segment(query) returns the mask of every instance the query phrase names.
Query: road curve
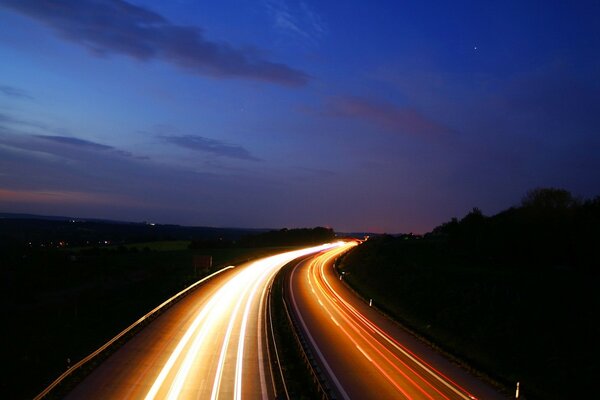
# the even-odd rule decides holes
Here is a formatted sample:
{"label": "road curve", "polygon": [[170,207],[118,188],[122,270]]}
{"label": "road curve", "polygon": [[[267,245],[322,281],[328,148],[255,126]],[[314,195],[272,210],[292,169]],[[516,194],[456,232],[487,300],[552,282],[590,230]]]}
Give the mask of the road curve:
{"label": "road curve", "polygon": [[67,395],[67,399],[238,399],[270,399],[276,396],[275,387],[270,368],[268,348],[265,332],[265,305],[267,290],[274,276],[281,267],[299,257],[341,245],[331,244],[284,253],[244,264],[219,274],[169,308],[107,359]]}
{"label": "road curve", "polygon": [[291,270],[288,281],[288,295],[292,309],[318,363],[329,379],[336,396],[341,399],[457,399],[463,400],[482,399],[506,399],[494,390],[444,358],[408,333],[395,323],[371,307],[341,282],[333,267],[334,259],[356,243],[350,243],[342,247],[317,255],[299,263]]}

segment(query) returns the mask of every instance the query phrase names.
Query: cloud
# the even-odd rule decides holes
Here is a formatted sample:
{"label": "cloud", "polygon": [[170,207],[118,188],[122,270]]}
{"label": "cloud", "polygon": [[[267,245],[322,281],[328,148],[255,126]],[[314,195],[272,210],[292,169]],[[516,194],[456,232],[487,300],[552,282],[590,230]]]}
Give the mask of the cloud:
{"label": "cloud", "polygon": [[89,159],[91,153],[105,152],[111,155],[125,158],[142,159],[143,157],[136,156],[127,151],[121,150],[111,146],[71,136],[40,134],[36,132],[60,132],[62,129],[56,129],[38,121],[23,119],[0,113],[0,145],[14,152],[27,153],[31,156],[57,160],[82,160]]}
{"label": "cloud", "polygon": [[0,128],[5,127],[9,125],[14,126],[24,126],[28,128],[32,128],[42,130],[53,130],[45,124],[32,120],[28,120],[17,118],[11,115],[5,114],[0,111]]}
{"label": "cloud", "polygon": [[312,8],[310,8],[306,2],[300,2],[300,7],[302,11],[307,22],[311,27],[316,34],[321,35],[326,32],[326,28],[324,23],[320,15],[315,12]]}
{"label": "cloud", "polygon": [[385,102],[371,100],[359,97],[347,96],[332,98],[326,107],[326,113],[331,116],[356,118],[364,120],[390,131],[405,134],[421,136],[432,139],[444,137],[453,132],[451,129],[428,118],[412,108],[404,107],[399,107],[393,104]]}
{"label": "cloud", "polygon": [[[249,171],[236,173],[218,170],[214,172],[173,164],[122,156],[114,149],[98,150],[94,146],[80,145],[45,139],[13,130],[0,127],[0,205],[6,212],[34,212],[40,214],[86,216],[125,220],[156,220],[157,222],[224,226],[259,226],[270,221],[265,218],[283,206],[275,205],[269,209],[269,215],[264,215],[264,204],[275,196],[287,193],[285,189],[291,184],[284,180],[273,183]],[[239,204],[239,192],[245,193],[245,204]]]}
{"label": "cloud", "polygon": [[163,140],[168,143],[192,150],[213,154],[215,155],[246,160],[258,161],[258,159],[251,155],[248,150],[238,145],[229,144],[221,141],[194,135],[181,135],[177,136],[158,136]]}
{"label": "cloud", "polygon": [[325,25],[319,15],[311,9],[306,2],[301,1],[296,4],[292,4],[283,0],[265,0],[264,4],[273,21],[275,28],[279,30],[312,42],[323,35],[326,31]]}
{"label": "cloud", "polygon": [[1,93],[6,96],[15,98],[33,100],[33,96],[30,95],[30,94],[23,90],[12,86],[6,85],[0,85],[0,93]]}
{"label": "cloud", "polygon": [[97,55],[121,54],[143,61],[158,59],[168,62],[193,73],[221,78],[240,78],[264,81],[291,86],[301,86],[307,84],[309,78],[307,74],[284,64],[274,62],[261,58],[256,51],[238,49],[226,43],[215,42],[205,39],[203,31],[199,27],[175,25],[160,15],[146,8],[128,3],[122,0],[71,0],[53,1],[21,0],[4,0],[2,4],[18,12],[40,21],[54,30],[64,39],[84,46]]}
{"label": "cloud", "polygon": [[74,146],[82,147],[93,150],[98,150],[102,151],[107,150],[114,150],[114,147],[86,140],[73,137],[58,136],[40,135],[35,135],[35,137],[54,142]]}
{"label": "cloud", "polygon": [[[138,195],[141,189],[153,183],[152,179],[161,176],[166,167],[148,160],[144,160],[111,146],[73,137],[33,135],[0,124],[0,199],[15,206],[36,205],[76,206],[138,207],[151,205],[150,200]],[[137,191],[131,187],[137,187]]]}
{"label": "cloud", "polygon": [[[0,112],[0,145],[8,146],[12,148],[22,151],[35,153],[39,155],[45,154],[45,157],[50,156],[57,156],[61,158],[69,158],[86,157],[85,153],[92,152],[109,152],[117,156],[139,159],[148,159],[148,157],[135,155],[129,152],[107,145],[71,136],[64,136],[65,130],[50,126],[46,124],[35,120],[16,117]],[[59,133],[59,135],[47,135],[46,132]],[[73,152],[73,148],[77,148],[78,152]]]}

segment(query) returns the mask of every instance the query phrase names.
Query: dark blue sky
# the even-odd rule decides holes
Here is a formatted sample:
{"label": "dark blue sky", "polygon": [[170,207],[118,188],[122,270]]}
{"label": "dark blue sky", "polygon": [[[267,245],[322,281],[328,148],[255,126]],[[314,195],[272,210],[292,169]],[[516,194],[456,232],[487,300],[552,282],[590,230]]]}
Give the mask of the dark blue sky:
{"label": "dark blue sky", "polygon": [[408,231],[423,232],[478,205],[488,215],[518,203],[525,191],[540,186],[563,187],[584,198],[600,194],[600,1],[409,2],[329,2],[278,0],[234,1],[0,0],[0,211],[71,215],[192,225],[268,227],[329,225],[339,230]]}

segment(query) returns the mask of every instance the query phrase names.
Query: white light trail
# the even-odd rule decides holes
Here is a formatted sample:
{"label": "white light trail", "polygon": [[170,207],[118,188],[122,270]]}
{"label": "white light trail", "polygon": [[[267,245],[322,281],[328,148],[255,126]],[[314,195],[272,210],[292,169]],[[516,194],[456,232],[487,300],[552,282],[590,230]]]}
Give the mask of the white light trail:
{"label": "white light trail", "polygon": [[[260,314],[264,311],[260,307],[260,302],[255,301],[256,294],[267,287],[279,269],[298,257],[340,246],[344,243],[338,242],[289,252],[258,260],[244,267],[222,285],[199,310],[198,314],[181,338],[158,375],[145,398],[147,400],[163,397],[173,400],[197,394],[194,390],[194,380],[199,377],[193,372],[201,364],[200,360],[215,360],[209,355],[214,353],[214,347],[205,345],[208,339],[222,337],[220,354],[214,368],[208,368],[209,371],[216,371],[212,385],[211,400],[217,400],[224,384],[233,385],[231,389],[235,399],[241,399],[244,395],[242,373],[246,362],[258,363],[258,360],[243,360],[247,345],[245,338],[249,318],[252,313]],[[239,333],[236,349],[230,343],[239,324]],[[230,374],[234,379],[222,379],[225,373]],[[242,315],[240,315],[241,304],[245,304]],[[234,355],[234,361],[227,355]],[[266,389],[261,384],[261,392]],[[268,395],[262,392],[262,397]]]}

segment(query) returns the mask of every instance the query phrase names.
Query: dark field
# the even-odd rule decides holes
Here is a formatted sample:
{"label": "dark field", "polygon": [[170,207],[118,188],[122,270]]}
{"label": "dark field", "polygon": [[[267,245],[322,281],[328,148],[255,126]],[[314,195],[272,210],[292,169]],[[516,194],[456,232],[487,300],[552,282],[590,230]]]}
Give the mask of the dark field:
{"label": "dark field", "polygon": [[[187,241],[168,241],[96,248],[62,249],[6,249],[1,256],[1,298],[3,306],[0,317],[4,325],[0,358],[8,361],[9,369],[1,376],[0,389],[3,398],[32,398],[67,368],[67,358],[74,364],[166,299],[208,273],[227,265],[285,250],[285,248],[230,248],[189,250]],[[213,256],[213,268],[209,271],[194,271],[192,260],[194,254]]]}

